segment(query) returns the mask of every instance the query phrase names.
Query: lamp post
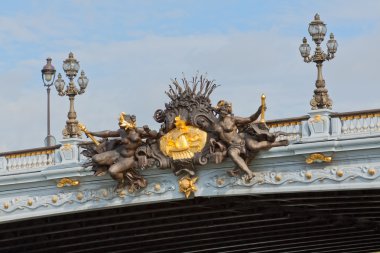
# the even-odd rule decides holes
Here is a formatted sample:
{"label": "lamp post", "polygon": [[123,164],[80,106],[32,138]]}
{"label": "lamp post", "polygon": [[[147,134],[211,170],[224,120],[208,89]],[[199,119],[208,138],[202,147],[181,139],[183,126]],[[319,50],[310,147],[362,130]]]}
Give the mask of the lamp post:
{"label": "lamp post", "polygon": [[55,140],[54,136],[51,135],[50,128],[50,88],[53,84],[55,77],[55,75],[56,71],[54,67],[51,63],[52,59],[50,57],[46,59],[47,62],[45,66],[44,65],[41,71],[42,75],[42,79],[45,87],[47,87],[47,136],[45,139],[45,145],[47,146],[51,146],[55,144]]}
{"label": "lamp post", "polygon": [[80,138],[82,133],[78,125],[78,121],[76,118],[76,113],[74,109],[74,104],[75,96],[79,94],[83,94],[87,86],[89,80],[85,75],[83,69],[79,78],[78,79],[79,89],[74,85],[74,80],[80,68],[79,62],[75,59],[73,54],[71,51],[68,58],[64,60],[63,65],[63,69],[69,79],[69,84],[66,87],[65,83],[60,73],[58,74],[58,78],[55,82],[55,86],[57,91],[60,96],[68,96],[70,103],[70,108],[68,114],[68,120],[66,121],[66,125],[62,132],[64,138]]}
{"label": "lamp post", "polygon": [[320,45],[324,39],[325,35],[327,31],[326,25],[320,20],[320,16],[316,14],[313,21],[310,22],[308,30],[310,35],[315,43],[316,47],[314,55],[310,56],[311,49],[307,41],[306,37],[303,38],[303,42],[299,48],[301,55],[306,63],[312,62],[316,63],[317,69],[317,73],[316,88],[313,97],[310,102],[311,107],[312,110],[321,109],[332,109],[332,101],[328,95],[328,91],[325,86],[325,81],[322,75],[322,65],[325,60],[330,60],[334,58],[334,54],[336,53],[338,44],[334,38],[333,32],[330,34],[330,38],[327,43],[327,54],[322,51]]}

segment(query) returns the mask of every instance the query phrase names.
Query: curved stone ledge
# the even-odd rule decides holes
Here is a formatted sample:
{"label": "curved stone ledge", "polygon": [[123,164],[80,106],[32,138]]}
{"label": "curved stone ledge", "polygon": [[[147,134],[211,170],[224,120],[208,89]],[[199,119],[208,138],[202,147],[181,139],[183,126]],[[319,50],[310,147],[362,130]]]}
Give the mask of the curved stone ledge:
{"label": "curved stone ledge", "polygon": [[88,181],[77,187],[59,189],[53,186],[47,186],[29,190],[25,189],[10,193],[1,192],[0,197],[1,204],[0,209],[0,222],[36,217],[81,211],[92,209],[104,208],[148,202],[152,202],[173,199],[179,199],[183,197],[176,189],[176,178],[169,179],[165,177],[156,177],[150,180],[150,182],[146,188],[141,191],[134,193],[130,193],[126,192],[125,195],[121,196],[115,192],[115,186],[114,181],[106,179],[95,182]]}
{"label": "curved stone ledge", "polygon": [[[234,164],[228,160],[220,164],[211,164],[198,168],[195,197],[202,196],[207,197],[233,195],[278,193],[308,191],[317,191],[380,188],[380,135],[375,135],[364,138],[338,138],[334,140],[294,143],[286,147],[278,147],[262,153],[252,163],[251,168],[255,173],[255,177],[251,182],[246,182],[242,179],[228,176],[227,171],[234,168]],[[114,191],[116,183],[108,176],[94,177],[92,171],[81,166],[84,161],[79,155],[73,154],[73,160],[32,171],[4,174],[0,175],[0,222],[89,210],[170,200],[185,199],[184,194],[179,192],[178,179],[170,170],[148,169],[142,172],[148,181],[148,187],[134,194],[126,192],[122,197]],[[62,184],[60,188],[56,186],[64,177],[74,181],[78,181],[79,185]],[[315,153],[313,163],[308,163],[307,159]],[[81,152],[78,148],[73,147],[70,152]],[[323,160],[319,157],[331,157]]]}

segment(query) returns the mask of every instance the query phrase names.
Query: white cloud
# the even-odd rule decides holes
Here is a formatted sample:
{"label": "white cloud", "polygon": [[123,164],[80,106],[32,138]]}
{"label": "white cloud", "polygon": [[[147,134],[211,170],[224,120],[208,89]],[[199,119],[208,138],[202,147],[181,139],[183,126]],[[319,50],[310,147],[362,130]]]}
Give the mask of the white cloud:
{"label": "white cloud", "polygon": [[[122,111],[136,114],[140,125],[149,124],[153,128],[158,128],[151,117],[157,108],[163,108],[168,99],[164,93],[170,83],[170,78],[181,77],[183,71],[189,79],[195,72],[206,73],[220,85],[211,96],[215,104],[220,98],[232,101],[236,114],[244,116],[254,112],[259,105],[261,93],[266,93],[268,108],[267,117],[271,119],[305,115],[310,109],[309,102],[313,94],[316,71],[314,64],[305,64],[297,51],[302,38],[307,32],[307,24],[300,24],[304,27],[304,34],[284,36],[284,30],[274,29],[263,31],[232,32],[223,34],[203,34],[166,37],[166,36],[152,35],[133,40],[123,39],[111,39],[105,42],[82,40],[75,37],[59,35],[45,42],[58,72],[62,72],[61,63],[67,56],[69,51],[73,51],[90,80],[86,93],[76,97],[76,109],[79,119],[91,130],[113,129],[117,127],[117,116]],[[0,114],[2,118],[0,129],[0,151],[28,148],[42,146],[46,133],[46,92],[42,86],[40,71],[44,63],[45,55],[39,55],[37,60],[35,56],[27,56],[16,63],[12,69],[0,72]],[[380,101],[377,96],[379,80],[377,66],[379,35],[379,19],[374,13],[378,5],[374,4],[372,10],[367,10],[374,23],[374,30],[359,37],[341,38],[336,34],[339,45],[336,59],[324,64],[324,75],[330,95],[334,102],[333,108],[337,111],[345,111],[376,108],[380,108]],[[58,97],[53,87],[52,94],[52,132],[59,140],[66,120],[69,105],[67,97]],[[288,24],[299,24],[303,17],[299,18],[289,10],[284,15],[276,18],[283,28]],[[14,32],[8,40],[17,39],[28,41],[37,39],[22,27]],[[351,13],[350,8],[359,4],[344,2],[348,5],[338,13],[343,19],[352,17],[360,21],[360,16]],[[324,19],[329,25],[339,18],[330,19],[329,8],[325,7],[323,11],[329,19]],[[179,12],[168,12],[163,14],[175,18]],[[53,20],[48,26],[53,26],[58,22]],[[2,58],[2,67],[7,63]],[[67,22],[67,28],[74,24]],[[79,1],[84,6],[89,3]],[[89,16],[89,20],[97,18]],[[38,25],[42,21],[34,21]]]}

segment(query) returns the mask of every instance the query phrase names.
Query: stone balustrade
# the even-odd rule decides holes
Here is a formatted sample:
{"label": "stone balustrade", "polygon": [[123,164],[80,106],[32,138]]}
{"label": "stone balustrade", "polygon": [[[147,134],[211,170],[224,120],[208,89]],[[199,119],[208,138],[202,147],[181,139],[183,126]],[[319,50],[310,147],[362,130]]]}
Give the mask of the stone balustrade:
{"label": "stone balustrade", "polygon": [[0,171],[5,172],[14,172],[26,170],[30,170],[52,166],[56,164],[56,152],[62,145],[55,145],[57,146],[37,148],[22,150],[0,153]]}
{"label": "stone balustrade", "polygon": [[312,112],[308,115],[300,117],[267,121],[267,125],[272,133],[280,131],[288,134],[288,136],[280,136],[277,140],[287,139],[291,142],[299,141],[308,139],[309,137],[313,137],[317,128],[314,128],[320,120],[320,127],[325,129],[319,134],[323,133],[324,138],[328,136],[336,138],[340,136],[349,136],[353,138],[364,135],[380,134],[380,109],[374,109],[375,110],[352,111],[354,112],[335,113],[328,110],[317,110]]}
{"label": "stone balustrade", "polygon": [[278,140],[282,140],[286,139],[290,141],[291,142],[300,140],[302,136],[302,121],[308,120],[308,116],[302,116],[304,117],[290,118],[277,120],[267,121],[267,127],[268,125],[270,133],[277,132],[283,132],[287,134],[287,136],[282,135],[278,137]]}
{"label": "stone balustrade", "polygon": [[331,116],[334,117],[338,117],[341,121],[341,134],[344,135],[367,134],[376,133],[380,133],[380,110],[376,109],[377,110],[371,110],[351,112],[341,113],[336,113]]}

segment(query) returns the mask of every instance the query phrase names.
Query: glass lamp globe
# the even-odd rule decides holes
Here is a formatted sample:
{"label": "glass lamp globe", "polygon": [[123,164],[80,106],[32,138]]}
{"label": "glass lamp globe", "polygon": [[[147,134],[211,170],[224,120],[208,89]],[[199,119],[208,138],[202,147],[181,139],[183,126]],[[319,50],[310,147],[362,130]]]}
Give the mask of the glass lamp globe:
{"label": "glass lamp globe", "polygon": [[69,78],[72,78],[76,76],[77,72],[78,72],[80,67],[79,63],[74,57],[73,53],[71,51],[68,58],[64,60],[63,64],[63,68],[66,74]]}
{"label": "glass lamp globe", "polygon": [[62,93],[64,89],[65,85],[65,81],[62,78],[61,74],[59,73],[58,75],[58,79],[56,80],[54,84],[58,93]]}
{"label": "glass lamp globe", "polygon": [[86,89],[88,82],[89,81],[87,77],[86,78],[85,73],[82,69],[81,74],[81,75],[78,79],[78,83],[79,85],[82,90]]}
{"label": "glass lamp globe", "polygon": [[332,32],[330,35],[330,38],[327,43],[328,52],[332,54],[336,53],[338,45],[337,41],[334,38],[334,36]]}
{"label": "glass lamp globe", "polygon": [[53,65],[51,64],[52,60],[51,58],[47,58],[46,61],[47,61],[46,65],[42,68],[41,72],[42,74],[42,78],[45,86],[49,86],[52,85],[52,84],[54,77],[56,71]]}
{"label": "glass lamp globe", "polygon": [[303,41],[304,42],[300,45],[299,50],[301,54],[302,58],[303,56],[304,58],[309,56],[310,54],[311,48],[307,42],[307,40],[304,36]]}
{"label": "glass lamp globe", "polygon": [[313,21],[311,22],[310,22],[308,30],[310,35],[311,35],[314,42],[318,44],[320,44],[324,39],[324,37],[327,31],[326,25],[320,20],[320,16],[317,14],[316,14]]}

